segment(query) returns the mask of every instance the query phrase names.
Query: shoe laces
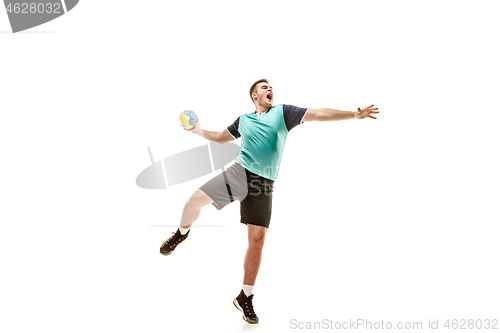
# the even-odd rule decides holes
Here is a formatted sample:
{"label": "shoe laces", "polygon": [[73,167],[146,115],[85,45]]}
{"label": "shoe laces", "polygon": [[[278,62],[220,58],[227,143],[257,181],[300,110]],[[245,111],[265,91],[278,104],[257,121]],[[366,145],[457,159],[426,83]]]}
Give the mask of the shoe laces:
{"label": "shoe laces", "polygon": [[253,302],[252,304],[253,295],[250,295],[243,301],[245,309],[248,314],[248,316],[251,316],[256,315],[253,308]]}
{"label": "shoe laces", "polygon": [[[172,232],[172,236],[165,241],[162,245],[163,246],[176,237],[177,230],[176,232]],[[179,244],[181,239],[182,235],[179,235],[181,236],[176,238],[173,244],[169,244],[169,247],[172,248],[174,244],[177,245]]]}

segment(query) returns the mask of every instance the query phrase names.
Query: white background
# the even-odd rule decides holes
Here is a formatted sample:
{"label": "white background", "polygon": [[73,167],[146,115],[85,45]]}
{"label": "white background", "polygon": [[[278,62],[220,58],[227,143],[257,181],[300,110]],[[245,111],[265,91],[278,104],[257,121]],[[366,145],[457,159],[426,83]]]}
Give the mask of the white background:
{"label": "white background", "polygon": [[[426,329],[428,320],[465,319],[500,319],[498,176],[500,52],[496,42],[500,28],[495,1],[255,1],[81,1],[71,12],[49,23],[18,34],[12,34],[6,12],[0,9],[0,140],[1,144],[0,325],[1,332],[183,332],[292,331],[290,320],[306,321],[367,319],[373,322],[421,321]],[[156,160],[205,143],[203,139],[182,130],[177,120],[181,110],[196,110],[203,128],[220,132],[240,115],[254,110],[247,92],[252,82],[266,76],[274,87],[275,103],[352,110],[374,104],[380,110],[379,119],[298,125],[289,135],[275,189],[272,218],[253,301],[261,324],[248,326],[231,303],[241,288],[247,228],[239,223],[238,203],[219,211],[205,207],[188,240],[167,258],[157,253],[161,244],[177,226],[186,197],[215,174],[164,190],[144,190],[135,185],[136,176],[151,163],[146,147],[151,147]]]}

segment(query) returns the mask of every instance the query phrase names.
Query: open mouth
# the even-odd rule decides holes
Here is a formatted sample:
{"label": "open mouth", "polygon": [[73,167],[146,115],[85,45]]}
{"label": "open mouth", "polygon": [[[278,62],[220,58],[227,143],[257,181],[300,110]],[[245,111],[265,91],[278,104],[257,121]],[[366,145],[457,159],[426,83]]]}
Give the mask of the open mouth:
{"label": "open mouth", "polygon": [[272,99],[272,94],[270,93],[266,96],[269,101],[273,100]]}

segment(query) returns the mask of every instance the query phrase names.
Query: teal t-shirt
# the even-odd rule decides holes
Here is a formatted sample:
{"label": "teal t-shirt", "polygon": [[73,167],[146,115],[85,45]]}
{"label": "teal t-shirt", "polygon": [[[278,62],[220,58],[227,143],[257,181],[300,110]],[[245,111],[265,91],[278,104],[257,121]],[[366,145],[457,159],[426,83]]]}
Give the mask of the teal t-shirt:
{"label": "teal t-shirt", "polygon": [[231,125],[227,129],[230,134],[236,139],[241,137],[240,151],[235,160],[249,171],[263,177],[274,181],[277,176],[282,156],[287,135],[292,128],[302,123],[303,118],[307,111],[307,108],[301,108],[291,105],[282,104],[273,107],[268,111],[264,113],[257,113],[245,114],[241,116]]}

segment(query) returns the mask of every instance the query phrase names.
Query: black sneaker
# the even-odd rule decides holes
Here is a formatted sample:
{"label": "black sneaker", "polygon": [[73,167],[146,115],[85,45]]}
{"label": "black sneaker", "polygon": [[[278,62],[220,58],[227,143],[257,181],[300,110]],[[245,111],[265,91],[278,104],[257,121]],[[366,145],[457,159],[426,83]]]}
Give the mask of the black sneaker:
{"label": "black sneaker", "polygon": [[161,245],[160,249],[160,253],[163,255],[170,255],[175,249],[179,244],[185,241],[189,234],[190,230],[184,235],[181,235],[179,228],[175,233],[173,231],[173,235]]}
{"label": "black sneaker", "polygon": [[243,312],[243,319],[249,323],[254,324],[258,323],[259,319],[254,311],[252,302],[253,298],[253,294],[247,297],[242,289],[240,293],[233,301],[233,303],[237,309]]}

